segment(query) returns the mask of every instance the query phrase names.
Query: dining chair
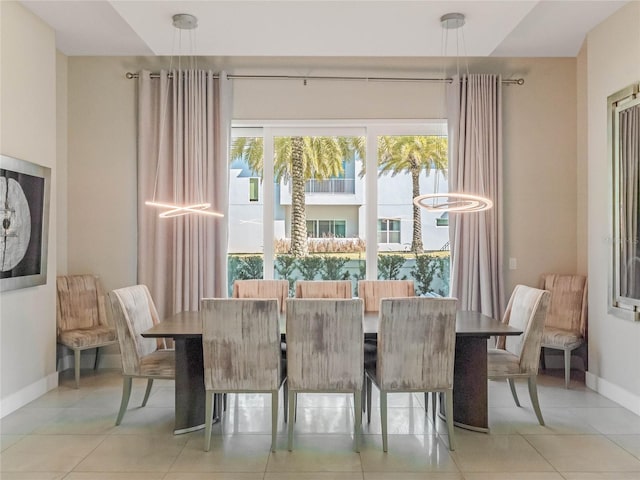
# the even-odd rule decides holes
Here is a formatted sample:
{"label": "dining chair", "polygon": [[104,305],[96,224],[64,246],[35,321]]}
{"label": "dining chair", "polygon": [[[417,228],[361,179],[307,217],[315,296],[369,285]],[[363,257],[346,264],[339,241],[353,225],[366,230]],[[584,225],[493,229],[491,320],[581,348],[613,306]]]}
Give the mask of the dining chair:
{"label": "dining chair", "polygon": [[203,356],[206,397],[205,434],[204,451],[210,451],[211,431],[214,408],[214,394],[233,393],[272,393],[272,437],[271,450],[275,452],[277,431],[278,407],[278,392],[284,383],[284,397],[287,398],[286,383],[286,364],[280,354],[279,306],[277,299],[203,299],[200,304],[203,315]]}
{"label": "dining chair", "polygon": [[109,325],[105,307],[105,295],[98,277],[93,275],[68,275],[57,277],[56,284],[57,300],[56,304],[57,342],[72,350],[74,354],[75,386],[79,389],[81,358],[81,351],[96,348],[94,370],[98,367],[100,348],[109,345],[117,343],[116,329]]}
{"label": "dining chair", "polygon": [[143,285],[136,285],[111,291],[108,295],[110,300],[112,316],[118,332],[123,374],[123,391],[120,407],[115,424],[119,426],[126,412],[131,393],[133,378],[147,378],[147,386],[141,407],[146,405],[151,392],[154,379],[175,379],[175,350],[166,349],[163,339],[145,338],[141,336],[142,332],[159,323],[157,311],[147,287]]}
{"label": "dining chair", "polygon": [[[360,405],[363,383],[363,303],[361,299],[287,299],[286,330],[288,348],[287,357],[287,379],[289,399],[288,450],[293,450],[293,433],[297,392],[333,392],[354,393],[354,405]],[[359,452],[362,409],[355,408],[354,444],[355,451]]]}
{"label": "dining chair", "polygon": [[503,323],[522,330],[523,334],[519,336],[498,337],[496,348],[488,349],[488,358],[487,371],[489,380],[503,379],[507,380],[516,405],[520,406],[514,382],[515,379],[527,379],[530,399],[539,423],[544,426],[544,422],[539,403],[537,391],[537,377],[542,336],[551,296],[550,292],[522,285],[516,285],[508,304],[503,319]]}
{"label": "dining chair", "polygon": [[445,397],[445,409],[449,440],[449,448],[453,451],[455,447],[453,419],[453,391],[457,300],[453,298],[427,298],[415,297],[384,299],[380,302],[377,361],[366,366],[367,420],[371,421],[371,387],[374,382],[380,393],[380,409],[382,433],[383,451],[388,452],[387,419],[387,394],[393,392],[420,392],[431,393],[442,392]]}
{"label": "dining chair", "polygon": [[[415,289],[413,280],[360,280],[358,283],[358,296],[363,299],[365,313],[378,313],[380,308],[380,303],[383,298],[412,297],[415,296]],[[373,339],[365,338],[364,345],[364,357],[365,369],[368,364],[375,364],[377,352],[377,340]],[[367,388],[363,392],[363,408],[366,408],[367,403]],[[427,407],[426,396],[429,394],[425,394],[425,410]]]}
{"label": "dining chair", "polygon": [[540,279],[540,288],[551,292],[551,298],[542,338],[542,349],[541,356],[543,368],[545,368],[544,355],[545,348],[562,350],[564,352],[565,388],[569,388],[572,352],[586,343],[587,325],[587,277],[580,275],[543,274]]}
{"label": "dining chair", "polygon": [[295,298],[319,299],[323,298],[334,299],[350,299],[353,297],[352,290],[352,283],[348,280],[327,281],[321,280],[316,281],[306,280],[297,280],[295,286]]}
{"label": "dining chair", "polygon": [[289,282],[286,280],[274,280],[253,279],[249,280],[235,280],[233,286],[233,290],[232,294],[233,298],[244,299],[270,299],[274,298],[278,300],[280,312],[284,312],[286,305],[286,300],[289,295]]}

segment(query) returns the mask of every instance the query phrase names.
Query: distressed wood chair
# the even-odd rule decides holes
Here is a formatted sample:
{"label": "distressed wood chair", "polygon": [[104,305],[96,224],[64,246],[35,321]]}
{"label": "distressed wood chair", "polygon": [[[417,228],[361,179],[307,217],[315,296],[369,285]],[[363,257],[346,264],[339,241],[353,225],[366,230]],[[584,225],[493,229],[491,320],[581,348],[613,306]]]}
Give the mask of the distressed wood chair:
{"label": "distressed wood chair", "polygon": [[58,276],[56,280],[57,300],[56,318],[57,322],[57,342],[74,351],[75,386],[79,389],[81,358],[81,351],[96,348],[94,370],[98,367],[100,347],[117,343],[116,329],[109,325],[105,307],[105,296],[98,277],[93,275],[71,275],[69,276]]}
{"label": "distressed wood chair", "polygon": [[543,333],[541,358],[543,361],[542,365],[545,369],[544,356],[544,348],[563,350],[564,354],[565,387],[569,389],[572,352],[586,343],[587,325],[587,277],[580,275],[543,274],[540,280],[540,288],[551,292],[551,299]]}
{"label": "distressed wood chair", "polygon": [[527,379],[530,399],[540,425],[545,425],[540,408],[537,391],[537,379],[540,351],[543,332],[551,295],[548,291],[538,289],[522,285],[517,285],[512,293],[502,322],[522,330],[523,334],[519,336],[498,337],[497,348],[488,350],[488,361],[487,370],[489,380],[503,379],[507,380],[516,405],[520,406],[514,382],[515,379]]}
{"label": "distressed wood chair", "polygon": [[123,391],[120,407],[115,424],[119,426],[126,412],[131,393],[133,378],[147,378],[147,385],[142,406],[146,405],[151,392],[154,379],[175,379],[175,350],[164,349],[164,339],[146,338],[142,337],[140,333],[159,323],[158,315],[149,291],[145,285],[136,285],[111,291],[108,295],[110,300],[112,316],[118,332],[123,372]]}
{"label": "distressed wood chair", "polygon": [[[414,281],[410,280],[360,280],[358,283],[358,296],[364,300],[364,313],[378,313],[380,309],[380,303],[383,298],[414,297],[415,293]],[[370,364],[375,364],[377,353],[377,341],[374,339],[365,339],[364,348],[364,357],[365,367]],[[363,409],[368,404],[367,400],[367,389],[363,393]],[[427,407],[426,398],[428,394],[425,393],[425,410]]]}
{"label": "distressed wood chair", "polygon": [[233,290],[232,294],[233,298],[242,299],[278,299],[280,312],[284,312],[286,305],[286,300],[289,295],[289,284],[287,280],[269,280],[255,279],[253,280],[235,280],[233,286]]}
{"label": "distressed wood chair", "polygon": [[454,450],[455,446],[453,422],[453,389],[455,346],[455,332],[457,300],[453,298],[415,298],[404,298],[383,299],[380,304],[377,361],[366,366],[367,414],[368,423],[371,418],[371,388],[373,382],[379,388],[383,451],[388,452],[387,427],[387,394],[391,392],[443,392],[445,397],[445,408],[450,450]]}
{"label": "distressed wood chair", "polygon": [[297,281],[296,280],[295,291],[296,298],[318,299],[324,298],[329,299],[349,299],[353,298],[351,281],[347,280],[331,281],[307,281],[301,280]]}
{"label": "distressed wood chair", "polygon": [[[287,360],[287,377],[289,400],[288,451],[293,450],[293,433],[297,392],[333,392],[354,393],[354,405],[360,405],[363,382],[363,303],[361,299],[288,299],[287,304],[286,330],[288,347]],[[355,408],[354,444],[355,451],[359,452],[362,409]]]}
{"label": "distressed wood chair", "polygon": [[271,450],[275,452],[277,431],[278,407],[278,392],[284,382],[285,411],[287,394],[286,387],[286,364],[280,354],[279,306],[276,299],[202,299],[201,310],[204,314],[203,323],[203,355],[206,396],[205,436],[204,450],[209,452],[210,446],[215,394],[257,392],[272,393],[272,437]]}

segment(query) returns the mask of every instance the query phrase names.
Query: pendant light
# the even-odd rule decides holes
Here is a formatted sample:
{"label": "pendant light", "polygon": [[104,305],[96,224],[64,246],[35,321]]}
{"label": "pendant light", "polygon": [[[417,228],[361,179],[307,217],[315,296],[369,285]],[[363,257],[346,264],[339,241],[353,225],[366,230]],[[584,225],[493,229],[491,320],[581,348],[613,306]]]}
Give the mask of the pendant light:
{"label": "pendant light", "polygon": [[[493,202],[489,198],[475,194],[459,192],[437,193],[437,187],[435,193],[419,195],[412,200],[414,204],[428,211],[435,212],[449,212],[464,213],[477,212],[487,210],[493,207]],[[458,77],[460,73],[459,54],[459,46],[461,42],[464,47],[464,40],[463,27],[465,23],[465,16],[461,13],[451,13],[443,15],[440,19],[442,30],[442,57],[446,57],[449,30],[456,30],[456,66]],[[469,74],[468,64],[465,56],[467,78]],[[443,68],[443,78],[446,78],[446,72]],[[446,86],[445,88],[445,99],[446,97]],[[462,42],[459,40],[462,36]]]}
{"label": "pendant light", "polygon": [[[167,113],[167,109],[169,88],[167,88],[162,104],[160,134],[158,149],[158,158],[154,186],[153,199],[145,202],[147,206],[164,209],[159,215],[160,218],[169,218],[193,214],[220,217],[224,217],[221,213],[209,210],[212,204],[204,200],[203,178],[198,179],[197,186],[196,200],[180,204],[176,202],[160,201],[156,201],[156,195],[160,166],[160,160],[163,143],[163,135]],[[180,35],[180,46],[182,43],[182,31],[186,30],[191,31],[196,29],[198,24],[196,16],[188,14],[177,14],[172,17],[173,25],[176,29],[176,33]],[[182,76],[181,64],[179,60],[178,69],[173,73],[175,81]],[[193,54],[192,65],[193,71],[197,68],[195,56]],[[173,56],[173,46],[172,49],[172,55],[170,60],[169,71],[172,72]],[[194,41],[194,36],[190,34],[190,43],[193,51]],[[194,155],[200,155],[199,149],[196,149]],[[174,47],[175,45],[175,35],[174,37]]]}

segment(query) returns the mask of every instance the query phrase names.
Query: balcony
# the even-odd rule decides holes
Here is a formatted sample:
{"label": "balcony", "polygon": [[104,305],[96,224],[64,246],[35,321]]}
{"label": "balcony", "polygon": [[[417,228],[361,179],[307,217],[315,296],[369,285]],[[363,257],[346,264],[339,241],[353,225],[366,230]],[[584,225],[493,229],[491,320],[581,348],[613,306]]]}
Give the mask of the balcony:
{"label": "balcony", "polygon": [[306,182],[305,187],[305,192],[315,194],[315,193],[330,194],[355,194],[355,178],[333,178],[335,179],[319,180],[313,179]]}

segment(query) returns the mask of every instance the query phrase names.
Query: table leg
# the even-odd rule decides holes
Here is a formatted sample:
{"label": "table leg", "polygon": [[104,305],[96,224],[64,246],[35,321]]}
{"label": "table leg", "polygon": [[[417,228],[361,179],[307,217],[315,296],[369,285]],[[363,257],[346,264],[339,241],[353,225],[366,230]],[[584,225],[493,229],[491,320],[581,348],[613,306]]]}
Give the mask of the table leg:
{"label": "table leg", "polygon": [[[204,428],[205,408],[206,397],[205,393],[202,342],[200,338],[175,338],[176,367],[175,384],[175,427],[174,434],[186,433]],[[218,415],[214,411],[214,418]]]}
{"label": "table leg", "polygon": [[[453,394],[454,402],[454,425],[470,430],[488,433],[489,429],[488,424],[487,345],[487,338],[483,337],[461,336],[456,338]],[[444,416],[444,403],[441,398],[440,405],[440,414]]]}

